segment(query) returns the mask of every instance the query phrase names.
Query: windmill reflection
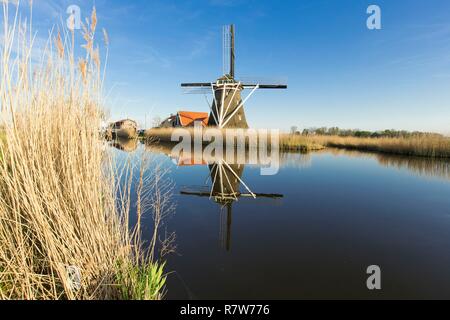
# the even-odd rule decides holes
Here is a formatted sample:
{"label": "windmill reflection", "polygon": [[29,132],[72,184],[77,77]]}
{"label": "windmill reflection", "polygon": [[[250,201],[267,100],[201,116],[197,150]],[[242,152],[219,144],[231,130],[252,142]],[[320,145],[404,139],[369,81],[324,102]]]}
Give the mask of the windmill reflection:
{"label": "windmill reflection", "polygon": [[[228,251],[231,249],[232,215],[233,203],[237,201],[241,198],[283,198],[282,194],[275,194],[253,193],[242,178],[245,166],[244,164],[230,164],[221,158],[221,160],[208,165],[209,169],[209,179],[211,182],[210,190],[206,191],[198,191],[186,189],[181,191],[181,195],[186,195],[203,197],[207,197],[211,199],[216,203],[220,205],[221,215],[221,221],[220,236],[223,247]],[[242,186],[246,192],[240,192]]]}
{"label": "windmill reflection", "polygon": [[242,150],[238,148],[234,148],[234,150],[227,150],[220,156],[216,154],[207,156],[203,154],[204,149],[197,153],[184,151],[178,152],[174,152],[174,143],[147,143],[145,147],[147,151],[166,154],[169,157],[180,167],[189,166],[207,166],[209,170],[206,182],[206,187],[198,187],[192,186],[181,188],[180,194],[187,196],[194,196],[208,198],[219,205],[221,218],[220,235],[222,245],[228,252],[231,248],[232,222],[233,204],[243,198],[255,199],[260,198],[265,198],[278,199],[284,196],[280,194],[275,194],[259,193],[253,192],[243,179],[245,164],[261,164],[261,158],[253,159],[248,150]]}

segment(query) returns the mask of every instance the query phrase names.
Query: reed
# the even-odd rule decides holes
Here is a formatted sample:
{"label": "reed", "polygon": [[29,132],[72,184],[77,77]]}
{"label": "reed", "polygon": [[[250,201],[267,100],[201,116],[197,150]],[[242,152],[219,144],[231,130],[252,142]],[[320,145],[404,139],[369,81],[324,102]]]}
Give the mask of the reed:
{"label": "reed", "polygon": [[[369,138],[321,135],[280,134],[279,144],[282,151],[296,151],[305,152],[321,150],[327,147],[351,149],[411,156],[431,157],[436,158],[450,158],[450,138],[433,134],[402,137],[389,137]],[[172,128],[163,128],[159,129],[150,129],[146,131],[144,137],[153,141],[170,142],[174,129]],[[193,136],[193,128],[185,128],[189,130]]]}
{"label": "reed", "polygon": [[18,22],[9,22],[8,5],[3,1],[4,19],[4,47],[1,53],[0,91],[1,111],[0,127],[4,128],[3,143],[0,143],[0,299],[161,299],[165,279],[162,268],[141,245],[138,228],[131,231],[128,218],[130,203],[130,185],[122,186],[112,158],[100,138],[99,131],[101,119],[101,65],[94,39],[97,22],[95,9],[84,30],[86,55],[78,61],[74,59],[72,35],[57,34],[51,38],[40,63],[32,61],[31,27]]}
{"label": "reed", "polygon": [[323,145],[305,136],[301,135],[281,134],[280,137],[280,149],[284,151],[294,151],[307,152],[321,150],[325,148]]}
{"label": "reed", "polygon": [[307,137],[311,142],[329,147],[351,149],[365,151],[369,151],[394,154],[410,156],[416,156],[438,158],[450,158],[450,138],[436,135],[423,135],[400,138],[392,138],[388,137],[374,138],[343,137],[339,136],[317,136]]}

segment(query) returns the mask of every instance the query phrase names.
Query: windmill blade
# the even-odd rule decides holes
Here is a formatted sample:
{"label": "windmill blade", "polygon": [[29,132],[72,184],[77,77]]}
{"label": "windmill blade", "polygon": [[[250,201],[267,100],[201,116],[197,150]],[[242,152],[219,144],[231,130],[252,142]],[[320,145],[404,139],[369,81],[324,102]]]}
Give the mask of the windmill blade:
{"label": "windmill blade", "polygon": [[233,24],[223,27],[223,74],[226,75],[228,74],[231,78],[234,78],[235,70],[235,29]]}
{"label": "windmill blade", "polygon": [[278,76],[243,76],[238,79],[243,83],[266,83],[287,84],[288,80],[286,77]]}
{"label": "windmill blade", "polygon": [[287,89],[287,80],[286,78],[278,77],[254,77],[244,76],[246,77],[241,77],[239,80],[243,85],[244,88],[253,88],[259,85],[259,88],[264,89]]}
{"label": "windmill blade", "polygon": [[229,30],[230,38],[231,38],[230,41],[231,42],[230,47],[230,73],[229,73],[231,78],[234,79],[235,75],[235,37],[234,24],[230,25],[230,32]]}
{"label": "windmill blade", "polygon": [[183,94],[202,94],[206,95],[211,93],[211,83],[183,83],[182,82],[181,87],[183,91]]}
{"label": "windmill blade", "polygon": [[211,89],[207,87],[191,87],[193,88],[185,87],[187,88],[182,88],[182,93],[185,94],[191,94],[206,95],[210,95],[211,93]]}
{"label": "windmill blade", "polygon": [[230,65],[231,59],[230,53],[231,51],[231,43],[230,30],[230,26],[223,26],[223,51],[222,55],[223,61],[223,73],[224,75],[228,74],[230,69],[231,69],[231,63]]}
{"label": "windmill blade", "polygon": [[198,82],[200,83],[183,83],[182,82],[181,87],[185,88],[186,87],[206,87],[210,88],[212,84],[210,83],[204,83]]}
{"label": "windmill blade", "polygon": [[245,88],[254,88],[258,86],[261,89],[286,89],[288,88],[287,85],[275,84],[243,84],[242,86]]}

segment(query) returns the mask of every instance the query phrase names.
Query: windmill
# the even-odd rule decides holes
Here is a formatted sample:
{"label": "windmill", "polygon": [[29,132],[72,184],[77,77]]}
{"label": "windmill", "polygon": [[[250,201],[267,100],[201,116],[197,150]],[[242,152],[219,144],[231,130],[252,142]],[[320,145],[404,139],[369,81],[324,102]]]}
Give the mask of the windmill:
{"label": "windmill", "polygon": [[[287,89],[287,85],[279,83],[277,84],[270,84],[257,80],[240,81],[235,79],[235,32],[234,25],[224,26],[223,33],[223,73],[225,74],[214,82],[208,83],[182,83],[181,88],[200,89],[200,92],[205,89],[211,92],[213,96],[213,101],[210,105],[211,112],[209,119],[208,126],[215,126],[221,128],[248,128],[248,124],[245,116],[244,105],[257,89]],[[250,94],[242,101],[241,92],[245,89],[251,89]]]}

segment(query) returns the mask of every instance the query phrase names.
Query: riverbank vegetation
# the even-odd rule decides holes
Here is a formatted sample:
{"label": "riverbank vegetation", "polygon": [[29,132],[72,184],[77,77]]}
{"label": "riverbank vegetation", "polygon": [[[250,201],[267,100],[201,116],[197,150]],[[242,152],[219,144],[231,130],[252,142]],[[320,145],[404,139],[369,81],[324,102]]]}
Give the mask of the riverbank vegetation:
{"label": "riverbank vegetation", "polygon": [[[161,299],[165,282],[163,266],[155,260],[156,233],[162,210],[159,196],[147,207],[155,217],[155,235],[149,249],[145,249],[141,240],[140,224],[134,227],[129,222],[130,207],[136,204],[139,222],[145,211],[143,207],[145,190],[140,180],[137,190],[139,202],[131,203],[132,180],[124,177],[131,177],[133,168],[126,168],[119,174],[111,156],[100,138],[102,70],[98,47],[93,44],[98,19],[95,10],[84,28],[83,36],[85,40],[83,58],[75,60],[73,35],[53,34],[39,64],[33,61],[31,26],[16,21],[9,23],[8,5],[4,3],[5,17],[1,58],[1,80],[0,84],[1,114],[0,124],[5,130],[0,148],[0,299]],[[151,195],[158,194],[158,185],[154,183]],[[126,180],[125,186],[121,185],[121,180]]]}
{"label": "riverbank vegetation", "polygon": [[450,138],[437,135],[417,135],[419,136],[401,137],[394,137],[368,138],[333,136],[317,136],[307,137],[311,141],[327,147],[351,149],[356,150],[377,152],[401,155],[440,158],[450,158]]}
{"label": "riverbank vegetation", "polygon": [[[307,138],[300,135],[281,134],[279,137],[279,142],[280,150],[305,152],[324,149],[324,147],[314,142]],[[153,128],[145,131],[143,138],[148,141],[153,142],[170,143],[176,128]],[[254,135],[258,131],[253,131],[250,133],[245,130],[239,133],[233,129],[222,129],[222,134],[224,143],[227,143],[227,132],[231,138],[244,134],[245,138],[245,144],[248,145],[250,135]],[[194,140],[194,128],[182,128],[183,130],[187,130],[190,134],[193,142]],[[205,145],[211,142],[207,139],[203,139],[201,135],[200,137]],[[271,142],[270,137],[271,135],[269,130],[267,138],[269,146]],[[203,135],[208,129],[219,130],[215,128],[203,128]],[[237,144],[237,139],[234,138],[234,143]],[[177,139],[178,135],[176,135]]]}
{"label": "riverbank vegetation", "polygon": [[280,134],[280,149],[283,151],[289,151],[308,152],[321,150],[326,148],[324,145],[315,141],[311,139],[306,136],[294,134]]}
{"label": "riverbank vegetation", "polygon": [[326,147],[350,149],[356,150],[386,153],[410,156],[415,156],[441,158],[450,158],[450,138],[436,133],[400,131],[394,130],[387,130],[374,132],[358,130],[344,130],[336,127],[332,128],[320,128],[306,129],[301,132],[295,127],[291,127],[291,134],[285,135],[282,139],[284,145],[286,145],[286,149],[293,148],[298,144],[299,146],[308,145],[316,145]]}
{"label": "riverbank vegetation", "polygon": [[297,130],[297,127],[293,126],[295,127],[291,127],[291,134],[296,135],[300,135],[309,136],[313,135],[322,136],[332,136],[347,137],[370,138],[407,138],[430,137],[444,137],[441,135],[436,133],[422,132],[416,131],[412,132],[404,130],[396,130],[392,129],[376,131],[370,131],[355,129],[342,129],[338,127],[333,127],[329,128],[325,127],[305,129],[301,132]]}
{"label": "riverbank vegetation", "polygon": [[[325,148],[338,148],[394,154],[409,156],[415,156],[441,158],[450,158],[450,138],[438,134],[428,133],[417,133],[397,132],[390,130],[382,134],[376,135],[371,134],[361,135],[359,131],[352,131],[354,135],[330,135],[332,134],[321,135],[314,133],[302,134],[299,132],[287,134],[280,134],[279,141],[280,150],[285,151],[292,151],[307,152],[321,150]],[[167,128],[163,129],[151,129],[146,131],[145,137],[151,141],[170,142],[174,129],[172,128]],[[193,129],[189,129],[191,132],[193,136]]]}

